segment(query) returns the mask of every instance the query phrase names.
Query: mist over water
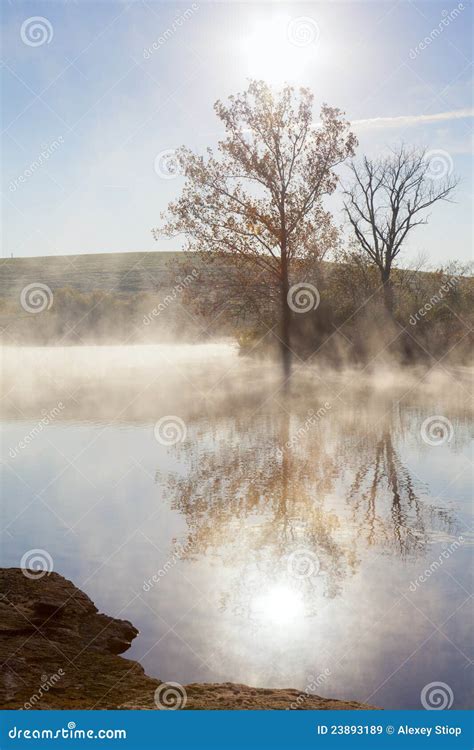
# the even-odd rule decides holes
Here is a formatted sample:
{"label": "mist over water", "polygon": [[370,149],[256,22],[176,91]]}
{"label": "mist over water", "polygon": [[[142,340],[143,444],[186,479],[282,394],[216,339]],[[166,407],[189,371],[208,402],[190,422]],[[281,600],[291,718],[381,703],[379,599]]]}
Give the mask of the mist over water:
{"label": "mist over water", "polygon": [[420,708],[420,689],[433,680],[449,683],[456,697],[452,708],[466,708],[472,677],[471,591],[472,512],[470,493],[472,463],[469,391],[472,373],[469,368],[396,368],[393,364],[335,371],[315,365],[296,366],[289,396],[284,394],[277,364],[240,357],[234,344],[225,341],[194,345],[71,347],[5,347],[2,351],[2,443],[4,463],[1,564],[17,567],[23,552],[37,547],[49,551],[56,570],[85,591],[103,612],[132,621],[141,632],[127,655],[141,662],[149,674],[180,683],[233,681],[259,686],[304,688],[317,681],[311,692],[393,708]]}

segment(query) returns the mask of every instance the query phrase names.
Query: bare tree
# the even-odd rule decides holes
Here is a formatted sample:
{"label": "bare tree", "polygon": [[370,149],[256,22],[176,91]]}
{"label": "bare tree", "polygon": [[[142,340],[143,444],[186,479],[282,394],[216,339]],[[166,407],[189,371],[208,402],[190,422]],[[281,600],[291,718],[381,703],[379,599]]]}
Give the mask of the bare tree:
{"label": "bare tree", "polygon": [[354,152],[356,140],[339,110],[323,104],[318,125],[312,122],[313,96],[307,88],[296,90],[288,85],[276,94],[263,81],[252,81],[244,93],[231,96],[227,104],[217,101],[214,108],[225,129],[225,138],[219,142],[217,156],[209,148],[205,158],[183,147],[176,154],[186,180],[181,197],[169,206],[164,227],[154,233],[169,236],[184,233],[188,250],[225,258],[237,267],[242,298],[262,292],[262,281],[269,294],[278,293],[281,348],[285,379],[289,376],[291,368],[290,310],[288,300],[291,278],[301,274],[306,259],[320,257],[329,244],[334,242],[334,228],[329,214],[322,208],[322,198],[335,190],[338,179],[333,169]]}
{"label": "bare tree", "polygon": [[394,263],[410,230],[429,221],[425,211],[438,201],[447,200],[458,183],[457,179],[449,174],[443,176],[435,173],[425,150],[413,150],[402,145],[385,158],[374,160],[365,157],[361,164],[352,163],[350,168],[354,177],[353,185],[344,191],[346,198],[345,211],[360,248],[378,268],[383,289],[385,306],[389,314],[393,315],[393,294],[391,274]]}

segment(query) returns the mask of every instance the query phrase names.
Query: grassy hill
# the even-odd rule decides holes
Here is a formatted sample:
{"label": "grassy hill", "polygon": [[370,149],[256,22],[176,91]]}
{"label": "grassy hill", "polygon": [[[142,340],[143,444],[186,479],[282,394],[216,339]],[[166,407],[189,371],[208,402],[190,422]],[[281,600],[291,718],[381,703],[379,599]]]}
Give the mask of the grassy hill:
{"label": "grassy hill", "polygon": [[130,252],[126,253],[108,253],[2,259],[0,267],[0,300],[18,299],[24,286],[33,283],[42,283],[47,285],[53,290],[68,287],[83,292],[89,292],[93,290],[129,294],[139,292],[155,292],[158,288],[174,283],[174,278],[179,271],[183,256],[181,252]]}
{"label": "grassy hill", "polygon": [[[128,252],[4,259],[0,266],[0,335],[4,343],[11,344],[51,343],[55,344],[106,343],[140,342],[180,336],[195,338],[200,327],[183,308],[184,295],[180,289],[180,283],[190,271],[199,265],[198,259],[190,263],[181,252]],[[161,308],[159,316],[152,312],[169,296],[164,312]],[[45,306],[41,311],[34,309],[34,293],[38,289],[36,304]],[[31,295],[32,305],[25,304],[25,290]],[[210,272],[207,268],[202,277],[206,285]]]}

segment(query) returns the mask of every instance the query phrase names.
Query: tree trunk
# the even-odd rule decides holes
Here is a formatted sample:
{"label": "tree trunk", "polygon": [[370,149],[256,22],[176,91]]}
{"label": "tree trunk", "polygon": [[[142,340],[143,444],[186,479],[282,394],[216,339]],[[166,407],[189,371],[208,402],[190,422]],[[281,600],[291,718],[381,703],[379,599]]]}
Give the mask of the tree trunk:
{"label": "tree trunk", "polygon": [[284,384],[284,389],[288,391],[289,385],[289,379],[291,375],[291,312],[288,303],[288,294],[289,288],[288,269],[286,253],[282,253],[281,264],[281,313],[280,328],[281,350],[283,372]]}
{"label": "tree trunk", "polygon": [[381,273],[381,277],[383,288],[383,293],[384,305],[386,310],[390,317],[393,317],[393,310],[394,306],[393,291],[392,283],[390,277],[390,269],[383,269]]}

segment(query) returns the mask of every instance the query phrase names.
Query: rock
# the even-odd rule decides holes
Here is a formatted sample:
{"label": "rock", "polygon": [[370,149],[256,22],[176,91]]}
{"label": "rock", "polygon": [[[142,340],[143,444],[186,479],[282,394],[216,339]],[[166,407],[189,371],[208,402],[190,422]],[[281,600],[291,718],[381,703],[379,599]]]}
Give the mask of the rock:
{"label": "rock", "polygon": [[[253,688],[243,684],[237,685],[231,683],[203,684],[196,684],[186,685],[187,698],[186,709],[216,709],[227,710],[231,709],[278,710],[363,710],[376,709],[376,707],[352,701],[344,701],[326,698],[311,694],[306,694],[294,689],[263,689]],[[235,688],[239,688],[236,695]]]}
{"label": "rock", "polygon": [[[0,709],[34,708],[39,709],[156,709],[155,691],[163,683],[146,675],[141,665],[118,655],[128,649],[139,631],[128,621],[115,619],[99,612],[91,600],[71,582],[56,573],[51,573],[39,578],[28,578],[20,568],[0,569]],[[374,707],[354,702],[339,701],[301,693],[292,689],[261,689],[229,683],[217,684],[196,684],[183,687],[186,709],[365,709]]]}
{"label": "rock", "polygon": [[54,572],[34,580],[25,576],[20,568],[0,569],[0,708],[75,708],[115,708],[126,699],[147,693],[152,697],[160,681],[148,678],[140,664],[117,656],[128,648],[138,632],[129,622],[98,614],[94,603],[71,582]]}
{"label": "rock", "polygon": [[34,632],[34,626],[26,621],[24,616],[13,608],[0,601],[0,634],[7,636],[30,633],[30,632]]}
{"label": "rock", "polygon": [[34,615],[39,619],[44,619],[52,617],[58,618],[62,616],[63,610],[63,602],[57,600],[40,600],[34,603]]}

